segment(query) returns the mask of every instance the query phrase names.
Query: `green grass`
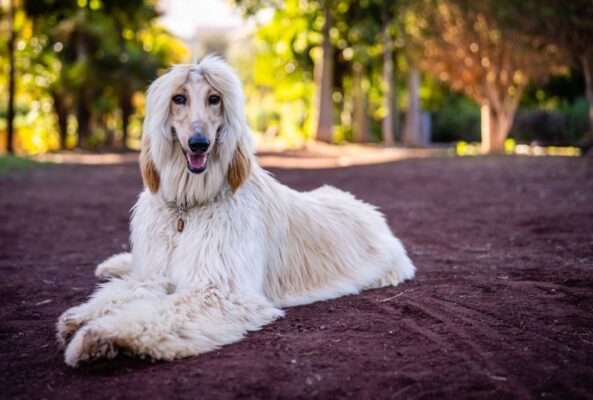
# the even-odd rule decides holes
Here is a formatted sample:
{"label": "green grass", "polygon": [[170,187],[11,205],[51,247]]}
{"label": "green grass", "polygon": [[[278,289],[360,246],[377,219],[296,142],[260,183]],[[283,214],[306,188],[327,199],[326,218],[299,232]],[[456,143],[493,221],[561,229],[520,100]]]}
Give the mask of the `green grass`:
{"label": "green grass", "polygon": [[9,155],[0,155],[0,176],[12,172],[17,171],[28,170],[33,168],[44,167],[49,165],[49,163],[39,162],[29,158],[17,156]]}

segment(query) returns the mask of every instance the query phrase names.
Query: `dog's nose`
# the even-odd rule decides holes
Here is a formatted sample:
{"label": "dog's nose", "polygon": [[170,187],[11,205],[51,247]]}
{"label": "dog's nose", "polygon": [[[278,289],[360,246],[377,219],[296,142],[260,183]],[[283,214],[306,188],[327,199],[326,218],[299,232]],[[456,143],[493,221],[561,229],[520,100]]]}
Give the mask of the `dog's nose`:
{"label": "dog's nose", "polygon": [[189,140],[188,139],[188,144],[191,151],[195,153],[203,153],[207,151],[209,147],[210,143],[210,142],[207,137],[202,134],[196,134],[192,136],[191,136]]}

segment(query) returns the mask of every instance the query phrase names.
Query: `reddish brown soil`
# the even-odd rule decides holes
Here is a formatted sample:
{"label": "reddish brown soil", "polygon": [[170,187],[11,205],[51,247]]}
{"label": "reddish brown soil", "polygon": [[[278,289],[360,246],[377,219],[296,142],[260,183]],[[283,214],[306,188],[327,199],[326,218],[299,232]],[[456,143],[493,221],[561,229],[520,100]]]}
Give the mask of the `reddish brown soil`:
{"label": "reddish brown soil", "polygon": [[61,311],[86,299],[94,287],[93,269],[97,262],[128,247],[128,216],[141,184],[135,164],[104,166],[62,166],[0,176],[0,398],[51,398],[55,399],[142,398],[356,398],[593,398],[593,163],[592,159],[530,158],[443,158],[324,170],[274,170],[279,180],[298,189],[310,189],[322,184],[333,184],[382,207],[394,231],[406,245],[418,269],[416,280],[396,287],[367,291],[360,295],[289,309],[285,318],[219,351],[166,364],[127,358],[98,362],[75,369],[66,367],[54,339],[54,324]]}

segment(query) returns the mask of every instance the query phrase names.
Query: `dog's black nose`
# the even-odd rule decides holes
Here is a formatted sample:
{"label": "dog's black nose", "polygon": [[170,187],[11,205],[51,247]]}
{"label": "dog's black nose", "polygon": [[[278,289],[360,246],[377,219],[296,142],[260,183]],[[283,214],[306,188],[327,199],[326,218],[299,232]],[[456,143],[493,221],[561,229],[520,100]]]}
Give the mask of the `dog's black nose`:
{"label": "dog's black nose", "polygon": [[210,142],[207,137],[201,134],[196,134],[192,136],[191,136],[189,140],[188,139],[188,144],[191,151],[195,153],[203,153],[207,151],[209,147],[210,143]]}

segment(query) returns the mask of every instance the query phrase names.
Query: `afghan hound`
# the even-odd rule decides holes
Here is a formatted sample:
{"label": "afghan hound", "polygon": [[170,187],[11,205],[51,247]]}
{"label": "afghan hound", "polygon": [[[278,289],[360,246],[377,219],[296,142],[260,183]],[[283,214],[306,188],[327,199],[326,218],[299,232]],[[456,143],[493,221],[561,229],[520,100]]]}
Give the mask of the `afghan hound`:
{"label": "afghan hound", "polygon": [[72,367],[84,360],[113,357],[119,352],[162,360],[171,360],[200,354],[239,340],[249,331],[254,331],[284,315],[283,308],[357,293],[363,289],[394,285],[414,277],[415,269],[400,241],[392,234],[382,214],[375,208],[336,188],[325,186],[309,192],[298,192],[281,184],[259,166],[255,157],[253,139],[244,115],[242,86],[234,71],[221,59],[208,56],[198,64],[178,65],[152,83],[147,93],[146,110],[139,164],[145,188],[134,205],[131,220],[131,253],[116,254],[97,266],[95,275],[104,281],[87,301],[64,312],[57,322],[57,338],[65,350],[65,362]]}

